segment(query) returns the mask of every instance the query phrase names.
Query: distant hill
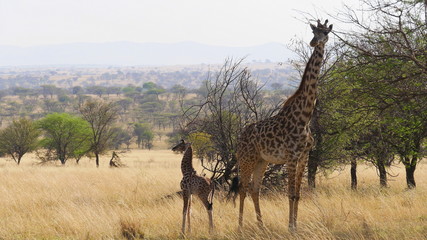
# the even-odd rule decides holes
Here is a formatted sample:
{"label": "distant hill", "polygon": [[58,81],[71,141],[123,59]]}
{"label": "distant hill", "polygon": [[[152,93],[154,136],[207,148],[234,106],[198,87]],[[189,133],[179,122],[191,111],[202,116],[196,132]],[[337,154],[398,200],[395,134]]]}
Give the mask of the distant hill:
{"label": "distant hill", "polygon": [[293,54],[282,44],[278,43],[270,43],[249,47],[230,47],[206,45],[192,42],[184,42],[167,44],[165,43],[144,43],[122,42],[113,42],[109,43],[78,43],[55,45],[49,45],[26,47],[0,46],[0,66],[21,66],[28,65],[32,66],[43,65],[136,65],[145,65],[149,66],[162,65],[173,65],[198,64],[202,63],[211,64],[219,64],[223,63],[225,58],[230,57],[237,58],[246,57],[246,62],[286,62],[288,58],[292,58]]}

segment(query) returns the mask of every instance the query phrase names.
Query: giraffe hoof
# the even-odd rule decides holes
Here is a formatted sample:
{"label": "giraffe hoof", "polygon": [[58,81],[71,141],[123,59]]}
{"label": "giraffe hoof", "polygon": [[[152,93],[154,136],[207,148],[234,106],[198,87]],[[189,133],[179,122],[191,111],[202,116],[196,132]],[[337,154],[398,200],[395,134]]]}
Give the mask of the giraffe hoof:
{"label": "giraffe hoof", "polygon": [[289,225],[289,231],[292,235],[293,234],[297,232],[296,226],[292,225]]}

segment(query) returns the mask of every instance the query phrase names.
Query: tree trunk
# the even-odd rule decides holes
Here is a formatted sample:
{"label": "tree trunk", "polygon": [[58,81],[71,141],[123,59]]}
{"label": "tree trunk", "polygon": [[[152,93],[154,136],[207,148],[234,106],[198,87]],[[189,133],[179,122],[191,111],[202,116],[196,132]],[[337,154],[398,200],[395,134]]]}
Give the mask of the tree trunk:
{"label": "tree trunk", "polygon": [[99,167],[99,154],[97,153],[95,153],[96,167]]}
{"label": "tree trunk", "polygon": [[217,181],[222,185],[230,179],[230,175],[233,173],[233,169],[237,170],[237,167],[236,169],[234,168],[237,162],[237,161],[234,155],[233,155],[231,160],[227,163],[226,164],[223,175],[219,178],[217,178]]}
{"label": "tree trunk", "polygon": [[308,167],[308,172],[307,177],[309,189],[312,190],[316,187],[316,182],[315,182],[317,170],[318,168],[318,161],[316,157],[310,156],[308,160],[307,169]]}
{"label": "tree trunk", "polygon": [[351,162],[351,171],[350,169],[351,177],[351,189],[353,190],[357,190],[357,161],[354,159],[352,159]]}
{"label": "tree trunk", "polygon": [[406,179],[407,185],[409,189],[412,189],[416,187],[416,183],[415,181],[414,174],[416,167],[414,166],[408,166],[410,167],[406,167]]}
{"label": "tree trunk", "polygon": [[387,172],[385,167],[385,163],[384,160],[377,160],[377,165],[379,172],[380,182],[380,186],[383,187],[387,187]]}
{"label": "tree trunk", "polygon": [[408,188],[408,189],[412,189],[416,187],[415,176],[414,178],[414,173],[416,169],[417,162],[417,158],[413,156],[411,161],[408,157],[405,157],[403,161],[404,166],[405,164],[406,176],[406,180]]}

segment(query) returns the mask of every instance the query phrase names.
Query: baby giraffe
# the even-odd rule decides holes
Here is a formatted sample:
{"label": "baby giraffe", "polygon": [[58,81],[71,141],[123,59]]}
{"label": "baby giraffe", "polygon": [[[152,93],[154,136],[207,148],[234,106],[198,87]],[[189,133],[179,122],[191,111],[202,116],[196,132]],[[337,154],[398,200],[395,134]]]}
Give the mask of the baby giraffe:
{"label": "baby giraffe", "polygon": [[209,230],[211,234],[213,231],[213,223],[212,206],[213,202],[214,186],[210,179],[197,175],[195,170],[192,164],[192,148],[191,143],[186,142],[182,139],[179,144],[172,148],[172,151],[181,153],[184,152],[184,155],[181,164],[181,169],[183,176],[181,181],[180,186],[183,192],[183,198],[184,202],[183,211],[182,230],[182,234],[186,234],[185,233],[186,218],[188,223],[188,232],[191,232],[190,219],[190,214],[192,194],[196,194],[206,208],[208,213],[209,223]]}

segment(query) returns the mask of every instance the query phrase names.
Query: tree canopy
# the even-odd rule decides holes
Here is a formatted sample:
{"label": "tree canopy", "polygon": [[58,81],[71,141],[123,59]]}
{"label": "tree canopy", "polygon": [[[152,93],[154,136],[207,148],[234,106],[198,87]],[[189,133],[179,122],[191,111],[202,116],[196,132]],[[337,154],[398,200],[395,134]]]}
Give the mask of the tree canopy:
{"label": "tree canopy", "polygon": [[42,146],[48,150],[48,154],[53,154],[57,160],[58,160],[64,165],[69,158],[81,159],[79,158],[86,153],[90,148],[89,141],[90,133],[90,129],[89,125],[86,121],[79,117],[74,116],[67,113],[53,113],[38,121],[39,128],[43,130],[45,137],[42,141]]}
{"label": "tree canopy", "polygon": [[7,127],[1,130],[0,131],[0,151],[8,154],[13,158],[15,162],[19,165],[23,156],[27,153],[32,151],[36,149],[38,145],[38,138],[40,134],[39,130],[37,128],[32,121],[26,118],[19,118],[21,119],[15,120]]}

